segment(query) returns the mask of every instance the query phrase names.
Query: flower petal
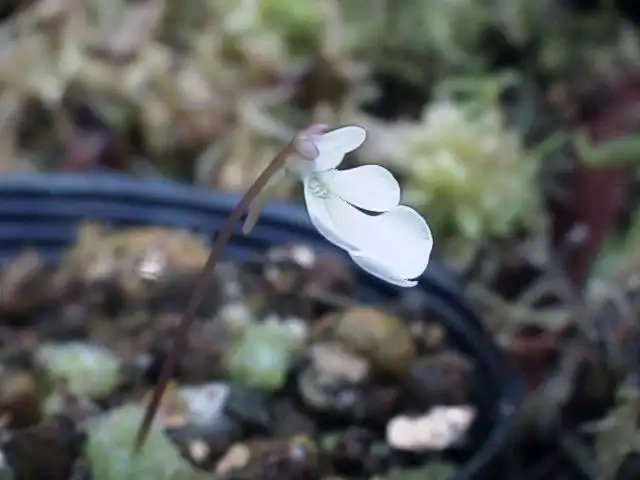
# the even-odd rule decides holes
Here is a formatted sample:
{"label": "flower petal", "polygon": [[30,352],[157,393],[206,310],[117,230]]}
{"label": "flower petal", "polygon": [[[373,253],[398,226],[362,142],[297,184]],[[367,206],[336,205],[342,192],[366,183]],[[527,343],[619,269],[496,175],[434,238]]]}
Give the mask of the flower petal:
{"label": "flower petal", "polygon": [[[414,279],[423,273],[428,264],[433,244],[431,232],[424,218],[412,208],[401,205],[393,208],[388,212],[371,218],[370,224],[367,228],[367,235],[358,241],[358,250],[354,253],[360,259],[358,263],[376,264],[399,277],[406,279]],[[373,260],[363,261],[364,256]]]}
{"label": "flower petal", "polygon": [[424,218],[412,208],[403,205],[395,206],[387,212],[377,215],[367,215],[337,196],[331,195],[327,198],[320,197],[310,184],[314,177],[308,176],[303,179],[306,204],[312,222],[319,232],[335,245],[347,251],[355,263],[371,274],[392,284],[410,288],[418,283],[413,279],[421,275],[427,267],[433,244],[430,230]]}
{"label": "flower petal", "polygon": [[320,171],[334,168],[339,165],[346,154],[358,148],[366,140],[366,130],[358,126],[346,126],[315,137],[315,144],[319,153],[315,160],[316,170]]}
{"label": "flower petal", "polygon": [[392,174],[386,169],[378,165],[365,165],[347,170],[335,172],[327,183],[330,189],[335,193],[348,202],[363,209],[375,212],[385,212],[398,205],[400,200],[400,186]]}
{"label": "flower petal", "polygon": [[402,287],[412,287],[418,284],[417,280],[409,280],[398,275],[392,271],[385,265],[379,262],[374,258],[363,255],[359,252],[349,252],[350,256],[355,263],[370,274],[387,282]]}
{"label": "flower petal", "polygon": [[[352,210],[357,214],[362,214],[339,198],[327,199],[323,199],[314,194],[309,187],[309,183],[310,177],[304,178],[304,192],[305,200],[309,216],[312,223],[319,232],[330,242],[337,246],[346,250],[351,250],[356,248],[354,244],[349,241],[334,220],[335,212],[343,208]],[[337,215],[339,219],[349,217],[349,212]]]}

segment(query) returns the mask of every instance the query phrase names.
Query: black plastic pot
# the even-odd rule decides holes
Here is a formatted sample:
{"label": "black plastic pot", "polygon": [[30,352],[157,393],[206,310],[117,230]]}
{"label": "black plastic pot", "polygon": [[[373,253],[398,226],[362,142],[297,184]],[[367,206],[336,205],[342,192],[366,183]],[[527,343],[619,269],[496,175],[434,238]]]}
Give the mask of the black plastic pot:
{"label": "black plastic pot", "polygon": [[[102,173],[88,175],[54,174],[7,175],[0,179],[0,262],[5,261],[26,247],[35,247],[47,260],[55,261],[62,250],[74,241],[79,221],[86,219],[95,220],[116,226],[155,225],[184,228],[211,235],[221,226],[238,199],[236,196],[159,181],[142,181],[123,176]],[[479,320],[465,305],[459,284],[434,259],[421,279],[419,287],[428,295],[430,312],[444,323],[455,346],[473,358],[479,371],[477,397],[481,413],[470,437],[475,438],[473,451],[461,452],[464,462],[455,479],[507,480],[513,478],[506,469],[503,456],[515,415],[504,413],[517,411],[523,395],[521,381],[507,374],[501,354],[484,331]],[[235,235],[225,252],[227,259],[245,260],[273,245],[296,242],[303,242],[317,248],[333,248],[311,227],[304,209],[291,205],[278,204],[269,206],[262,215],[254,231],[249,236]],[[362,301],[374,301],[388,298],[397,294],[397,289],[358,270],[361,288],[359,294]]]}

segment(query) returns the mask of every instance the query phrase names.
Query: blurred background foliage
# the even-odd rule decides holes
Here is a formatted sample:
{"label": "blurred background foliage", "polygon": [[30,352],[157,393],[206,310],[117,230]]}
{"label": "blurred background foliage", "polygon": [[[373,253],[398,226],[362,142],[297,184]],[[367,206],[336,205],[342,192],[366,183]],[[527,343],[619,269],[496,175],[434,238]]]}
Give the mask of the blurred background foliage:
{"label": "blurred background foliage", "polygon": [[[584,227],[592,230],[581,255],[564,253],[567,279],[582,287],[601,244],[616,230],[621,188],[629,193],[627,218],[633,218],[634,164],[640,145],[636,140],[639,50],[635,11],[629,2],[598,0],[454,0],[450,1],[382,0],[260,0],[167,2],[160,0],[8,0],[2,3],[0,83],[0,167],[5,171],[109,168],[237,191],[245,189],[282,144],[299,129],[316,120],[332,124],[359,123],[371,132],[364,150],[348,162],[386,164],[405,182],[406,201],[426,213],[435,234],[438,254],[463,273],[491,272],[492,278],[505,265],[505,251],[522,258],[535,270],[544,270],[570,231]],[[580,195],[610,198],[588,212]],[[624,242],[616,237],[611,257],[605,248],[603,265],[610,265]],[[285,190],[279,196],[295,198],[300,192]]]}

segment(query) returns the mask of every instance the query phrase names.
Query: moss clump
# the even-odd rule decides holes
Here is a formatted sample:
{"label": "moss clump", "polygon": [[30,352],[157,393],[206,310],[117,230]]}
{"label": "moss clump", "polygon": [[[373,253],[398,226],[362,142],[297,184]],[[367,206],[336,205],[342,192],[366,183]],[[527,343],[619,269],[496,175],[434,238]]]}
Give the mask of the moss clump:
{"label": "moss clump", "polygon": [[79,342],[71,342],[63,344],[55,344],[43,345],[38,352],[38,358],[40,363],[53,380],[63,379],[67,381],[69,389],[75,394],[82,397],[98,398],[106,396],[118,386],[121,380],[121,359],[111,351],[100,346]]}
{"label": "moss clump", "polygon": [[90,464],[94,480],[132,480],[143,479],[166,480],[183,480],[198,479],[198,474],[179,454],[173,443],[168,439],[160,428],[153,426],[141,451],[134,455],[134,443],[138,427],[145,411],[140,407],[131,405],[122,407],[110,413],[90,426],[86,449],[86,454]]}

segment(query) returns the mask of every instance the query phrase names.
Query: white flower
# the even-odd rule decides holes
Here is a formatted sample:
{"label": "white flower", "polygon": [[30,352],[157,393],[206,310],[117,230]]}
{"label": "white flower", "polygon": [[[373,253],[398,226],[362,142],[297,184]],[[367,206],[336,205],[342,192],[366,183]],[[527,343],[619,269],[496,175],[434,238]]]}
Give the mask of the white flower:
{"label": "white flower", "polygon": [[289,164],[289,169],[295,171],[303,181],[305,201],[312,222],[319,232],[331,242],[347,251],[355,263],[371,274],[393,284],[407,287],[417,285],[415,278],[420,276],[427,267],[433,243],[430,230],[425,220],[412,208],[400,204],[400,186],[389,170],[377,165],[367,165],[341,171],[336,169],[346,154],[358,148],[366,139],[366,130],[357,126],[349,126],[325,133],[318,127],[313,127],[297,138],[296,145],[300,153],[308,159]]}

